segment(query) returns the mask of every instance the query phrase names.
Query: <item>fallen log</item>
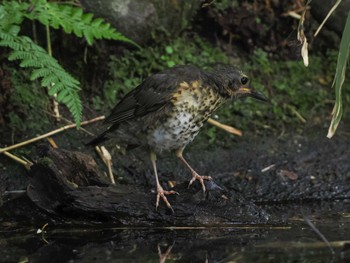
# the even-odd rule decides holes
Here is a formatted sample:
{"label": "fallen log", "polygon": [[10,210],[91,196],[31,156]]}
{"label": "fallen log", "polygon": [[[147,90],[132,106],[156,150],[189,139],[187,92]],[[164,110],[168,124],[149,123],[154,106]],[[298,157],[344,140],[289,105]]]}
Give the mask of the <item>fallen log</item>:
{"label": "fallen log", "polygon": [[175,186],[173,189],[181,194],[168,197],[174,208],[175,214],[163,204],[156,211],[155,206],[155,194],[142,186],[137,187],[128,185],[110,184],[105,176],[100,172],[96,163],[91,156],[81,153],[47,147],[40,147],[38,161],[30,168],[30,183],[27,189],[27,194],[30,200],[38,207],[50,215],[67,220],[81,220],[85,222],[94,223],[108,222],[118,226],[211,226],[232,224],[259,223],[266,222],[268,215],[253,203],[246,200],[237,194],[227,192],[213,181],[206,182],[206,186],[208,190],[206,195],[203,194],[199,184],[187,188],[188,182],[184,182]]}

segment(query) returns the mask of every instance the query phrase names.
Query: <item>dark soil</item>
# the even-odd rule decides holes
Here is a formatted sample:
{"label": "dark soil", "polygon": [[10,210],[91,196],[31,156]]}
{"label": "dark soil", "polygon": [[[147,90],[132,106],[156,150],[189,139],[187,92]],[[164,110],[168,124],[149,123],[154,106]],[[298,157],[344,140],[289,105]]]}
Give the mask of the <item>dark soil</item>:
{"label": "dark soil", "polygon": [[[202,195],[198,183],[187,191],[187,185],[190,175],[171,153],[159,158],[160,179],[165,185],[168,180],[176,181],[175,189],[181,193],[180,197],[169,198],[175,211],[173,215],[162,203],[156,214],[154,209],[155,195],[152,191],[154,187],[154,179],[148,162],[142,161],[143,152],[136,150],[124,154],[114,154],[114,167],[119,176],[117,189],[127,189],[126,194],[133,190],[136,196],[143,196],[143,201],[133,204],[135,210],[146,216],[151,216],[156,224],[152,226],[140,217],[140,226],[131,221],[116,223],[117,214],[112,218],[96,217],[97,211],[91,211],[91,214],[51,213],[35,206],[33,202],[25,195],[7,200],[0,211],[2,228],[0,247],[3,252],[3,262],[14,262],[27,257],[30,261],[41,262],[54,258],[52,263],[72,259],[79,262],[111,261],[118,258],[122,262],[143,262],[147,260],[161,260],[162,256],[186,262],[220,261],[261,262],[268,258],[277,262],[315,260],[325,262],[349,259],[347,217],[349,209],[349,139],[346,127],[342,127],[332,140],[325,138],[326,128],[312,126],[299,135],[290,133],[279,136],[258,136],[248,133],[241,138],[225,135],[232,139],[230,145],[220,146],[220,141],[212,145],[206,145],[199,140],[188,147],[186,157],[199,172],[213,176],[216,184],[223,188],[224,194],[231,199],[228,207],[220,196],[215,196],[215,186],[206,197]],[[70,150],[79,150],[94,156],[93,150],[81,145],[89,139],[83,133],[71,130],[54,138],[61,147]],[[218,210],[225,212],[235,211],[224,224],[214,226],[210,224]],[[304,220],[311,220],[332,244],[330,250]],[[190,219],[198,224],[186,228],[180,223],[184,208],[190,209],[182,222]],[[49,222],[47,229],[40,236],[34,233],[40,227]],[[20,174],[12,175],[12,179],[26,177],[23,170]],[[43,147],[39,147],[39,154],[35,159],[39,162]],[[260,170],[275,165],[264,173]],[[57,193],[59,189],[51,189],[51,193]],[[49,201],[50,206],[55,207],[56,203]],[[89,183],[103,187],[102,183]],[[100,171],[104,170],[104,166],[99,164]],[[42,174],[43,179],[50,174]],[[69,204],[70,195],[65,205]],[[62,206],[62,199],[57,203]],[[72,152],[66,154],[67,159]],[[190,214],[196,215],[191,219]]]}
{"label": "dark soil", "polygon": [[[275,222],[282,222],[287,216],[273,215],[277,206],[279,211],[284,205],[288,208],[302,204],[312,204],[324,201],[332,201],[350,199],[350,167],[348,150],[350,142],[344,126],[331,141],[325,137],[326,129],[318,127],[305,128],[304,134],[286,134],[279,136],[258,136],[248,133],[240,139],[224,133],[232,140],[229,145],[227,137],[223,146],[219,139],[216,144],[205,144],[200,138],[189,146],[185,154],[189,162],[200,174],[213,176],[213,182],[208,184],[209,196],[201,194],[199,184],[195,183],[189,190],[186,185],[190,178],[190,173],[182,165],[173,154],[166,153],[158,159],[159,176],[162,183],[167,189],[167,182],[171,182],[175,185],[174,189],[180,192],[180,197],[168,197],[176,213],[177,209],[192,209],[182,205],[188,201],[194,205],[200,203],[205,206],[207,201],[208,209],[220,199],[222,194],[226,195],[233,203],[237,202],[248,208],[235,211],[236,220],[230,219],[235,222],[248,223],[260,222],[269,219]],[[140,200],[147,200],[146,204],[141,205],[153,211],[153,207],[155,200],[154,190],[155,186],[154,177],[148,159],[148,154],[139,149],[132,150],[125,153],[119,152],[110,143],[108,147],[113,155],[114,171],[117,176],[117,184],[127,188],[127,192],[134,191],[141,194]],[[95,156],[99,164],[97,169],[99,173],[107,170],[91,148],[82,145],[90,138],[79,131],[72,130],[54,137],[61,149],[70,150],[62,155],[69,158],[71,150],[84,152],[91,156]],[[15,173],[11,172],[11,161],[7,160],[8,165],[3,167],[1,178],[2,191],[25,189],[28,184],[36,185],[35,180],[45,180],[45,171],[42,179],[37,179],[38,171],[32,172],[36,177],[30,179],[24,169],[16,168]],[[32,162],[40,164],[47,156],[35,154],[32,147]],[[62,169],[65,161],[53,158],[49,155],[50,160]],[[173,216],[161,201],[159,212],[163,211],[171,217]],[[76,183],[81,186],[95,185],[100,186],[95,181],[82,185],[80,179]],[[2,196],[5,201],[12,195],[6,194]],[[70,165],[76,165],[73,158],[69,159]],[[84,176],[90,176],[88,171]],[[76,172],[69,172],[75,176]],[[214,220],[210,223],[219,223]],[[216,194],[217,188],[221,190]],[[293,214],[292,210],[288,211]],[[112,220],[106,221],[117,222]]]}

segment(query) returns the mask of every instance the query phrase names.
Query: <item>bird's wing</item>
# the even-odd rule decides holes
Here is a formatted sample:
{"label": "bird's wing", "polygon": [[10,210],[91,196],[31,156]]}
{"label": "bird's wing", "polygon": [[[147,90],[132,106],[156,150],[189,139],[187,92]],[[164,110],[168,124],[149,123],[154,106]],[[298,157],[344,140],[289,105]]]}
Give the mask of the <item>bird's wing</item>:
{"label": "bird's wing", "polygon": [[106,119],[104,123],[116,125],[134,118],[143,116],[149,113],[159,110],[166,105],[170,105],[171,95],[182,81],[190,81],[200,77],[201,70],[193,66],[183,66],[170,69],[153,75],[149,77],[134,90],[130,92],[115,106],[110,115]]}
{"label": "bird's wing", "polygon": [[169,102],[171,98],[171,91],[167,89],[161,90],[161,86],[164,85],[164,80],[162,80],[163,76],[158,74],[149,78],[134,90],[129,93],[115,106],[110,115],[106,118],[105,123],[114,124],[118,124],[130,120],[134,118],[143,116],[151,112],[158,110]]}

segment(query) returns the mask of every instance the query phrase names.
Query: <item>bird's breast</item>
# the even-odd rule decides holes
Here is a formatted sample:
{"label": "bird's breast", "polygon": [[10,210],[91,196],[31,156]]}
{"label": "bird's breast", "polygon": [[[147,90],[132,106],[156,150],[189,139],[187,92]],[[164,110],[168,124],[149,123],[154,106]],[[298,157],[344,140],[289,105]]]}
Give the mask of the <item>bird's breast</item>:
{"label": "bird's breast", "polygon": [[149,146],[156,151],[160,152],[164,150],[176,150],[185,146],[195,138],[203,124],[209,117],[213,111],[217,109],[222,104],[222,100],[212,88],[203,88],[202,83],[198,81],[188,83],[182,82],[176,91],[172,95],[172,109],[164,119],[158,121],[158,122],[151,131],[148,136]]}

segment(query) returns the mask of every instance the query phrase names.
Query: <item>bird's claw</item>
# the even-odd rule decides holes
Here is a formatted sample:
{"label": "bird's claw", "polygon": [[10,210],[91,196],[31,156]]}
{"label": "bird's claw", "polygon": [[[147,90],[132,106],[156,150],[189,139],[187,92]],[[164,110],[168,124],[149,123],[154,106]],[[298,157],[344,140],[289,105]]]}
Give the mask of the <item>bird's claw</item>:
{"label": "bird's claw", "polygon": [[175,194],[179,195],[179,193],[175,191],[171,190],[172,191],[164,191],[162,187],[158,187],[157,190],[156,208],[156,211],[159,205],[160,197],[161,197],[163,201],[164,201],[168,208],[170,208],[173,213],[174,213],[174,211],[171,205],[168,201],[166,197],[166,195]]}
{"label": "bird's claw", "polygon": [[206,190],[205,183],[204,185],[204,180],[212,180],[212,177],[210,176],[203,176],[196,174],[198,173],[194,173],[192,174],[193,176],[189,183],[188,188],[190,187],[192,183],[196,180],[198,180],[202,186],[202,189],[204,193]]}

